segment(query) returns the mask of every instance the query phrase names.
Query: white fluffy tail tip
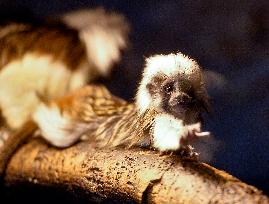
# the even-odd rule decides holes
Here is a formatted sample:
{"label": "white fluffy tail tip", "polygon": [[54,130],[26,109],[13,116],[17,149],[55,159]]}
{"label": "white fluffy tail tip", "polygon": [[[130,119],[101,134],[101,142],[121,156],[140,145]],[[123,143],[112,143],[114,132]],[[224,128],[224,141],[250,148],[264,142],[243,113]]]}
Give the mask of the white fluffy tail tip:
{"label": "white fluffy tail tip", "polygon": [[114,64],[120,61],[121,57],[121,50],[123,50],[127,47],[128,43],[128,35],[130,28],[129,24],[124,16],[120,14],[106,11],[100,8],[98,9],[79,10],[77,11],[71,12],[63,16],[62,15],[62,20],[69,26],[73,28],[78,30],[81,39],[85,44],[87,52],[88,59],[91,63],[95,65],[100,75],[104,76],[108,76]]}

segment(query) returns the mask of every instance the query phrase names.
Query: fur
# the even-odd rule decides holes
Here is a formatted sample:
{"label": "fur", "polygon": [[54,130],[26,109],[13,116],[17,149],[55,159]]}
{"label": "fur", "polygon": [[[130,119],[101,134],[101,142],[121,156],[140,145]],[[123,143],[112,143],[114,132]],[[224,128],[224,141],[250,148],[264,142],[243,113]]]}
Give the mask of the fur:
{"label": "fur", "polygon": [[109,74],[113,64],[119,61],[121,57],[120,51],[127,47],[127,35],[129,31],[129,27],[127,22],[125,18],[121,15],[110,12],[111,13],[107,12],[103,9],[96,9],[94,10],[90,9],[86,10],[87,9],[68,13],[68,14],[62,16],[62,20],[69,26],[79,31],[79,35],[81,40],[85,43],[87,52],[88,59],[91,63],[92,61],[96,67],[101,75],[106,76]]}
{"label": "fur", "polygon": [[201,129],[201,123],[199,122],[194,124],[188,125],[184,125],[182,120],[177,119],[174,117],[170,115],[166,114],[160,114],[158,115],[157,115],[154,121],[153,136],[153,147],[157,149],[162,152],[169,151],[176,151],[180,149],[181,147],[185,145],[184,142],[188,142],[189,137],[203,137],[208,136],[211,134],[208,132],[202,132]]}
{"label": "fur", "polygon": [[124,17],[118,14],[106,12],[101,9],[95,9],[74,12],[64,15],[59,21],[40,22],[40,24],[22,23],[11,23],[0,27],[0,109],[7,124],[11,129],[18,129],[30,118],[31,114],[41,101],[39,96],[47,101],[60,97],[77,88],[85,85],[89,82],[93,82],[98,77],[108,76],[114,64],[120,60],[121,56],[121,50],[127,46],[127,36],[129,27]]}
{"label": "fur", "polygon": [[177,119],[170,115],[166,114],[161,114],[157,116],[156,115],[153,131],[153,146],[160,151],[175,151],[179,149],[181,144],[180,143],[181,140],[184,135],[186,135],[186,129],[183,124],[183,121]]}
{"label": "fur", "polygon": [[19,128],[28,118],[29,120],[31,114],[40,102],[39,94],[46,97],[47,100],[58,97],[66,93],[69,85],[75,88],[74,85],[68,84],[69,80],[71,77],[71,73],[61,61],[53,61],[52,57],[48,55],[40,55],[33,53],[28,53],[20,59],[15,60],[3,67],[0,73],[0,105],[2,112],[2,114],[11,128]]}
{"label": "fur", "polygon": [[179,53],[175,54],[163,55],[157,55],[150,57],[146,60],[146,65],[143,73],[143,77],[136,95],[136,103],[141,114],[145,112],[152,104],[153,101],[146,86],[150,83],[154,76],[162,74],[168,77],[170,77],[176,74],[183,74],[188,76],[190,80],[199,82],[201,79],[201,73],[200,69],[198,65],[195,61],[179,52]]}
{"label": "fur", "polygon": [[40,104],[33,115],[33,119],[38,125],[41,131],[41,133],[42,137],[46,139],[48,142],[57,147],[63,148],[71,145],[77,141],[81,136],[86,128],[84,123],[78,123],[78,121],[74,127],[73,123],[71,118],[67,115],[61,112],[59,108],[56,104],[52,104],[48,106],[44,104]]}

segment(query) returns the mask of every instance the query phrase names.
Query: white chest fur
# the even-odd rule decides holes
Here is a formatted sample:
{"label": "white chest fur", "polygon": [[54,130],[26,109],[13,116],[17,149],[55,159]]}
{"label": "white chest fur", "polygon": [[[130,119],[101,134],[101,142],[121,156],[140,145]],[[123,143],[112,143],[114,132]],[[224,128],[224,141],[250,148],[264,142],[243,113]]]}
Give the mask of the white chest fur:
{"label": "white chest fur", "polygon": [[178,150],[180,147],[180,142],[181,138],[185,136],[187,134],[187,130],[184,126],[182,120],[179,120],[167,114],[161,114],[155,118],[155,123],[153,131],[153,146],[159,150],[162,151],[171,151]]}

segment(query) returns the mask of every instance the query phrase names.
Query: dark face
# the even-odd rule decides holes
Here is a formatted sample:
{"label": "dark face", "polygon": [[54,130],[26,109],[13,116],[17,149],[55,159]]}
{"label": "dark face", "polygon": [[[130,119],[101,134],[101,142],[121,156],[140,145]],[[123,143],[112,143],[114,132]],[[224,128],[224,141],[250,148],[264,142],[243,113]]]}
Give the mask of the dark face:
{"label": "dark face", "polygon": [[208,110],[208,99],[207,94],[205,90],[201,84],[196,85],[189,80],[185,77],[180,75],[176,75],[178,76],[168,78],[164,76],[158,76],[153,79],[152,83],[147,85],[147,87],[154,101],[155,100],[159,99],[158,108],[170,114],[179,119],[183,120],[185,124],[190,124],[195,123],[201,121],[201,113]]}

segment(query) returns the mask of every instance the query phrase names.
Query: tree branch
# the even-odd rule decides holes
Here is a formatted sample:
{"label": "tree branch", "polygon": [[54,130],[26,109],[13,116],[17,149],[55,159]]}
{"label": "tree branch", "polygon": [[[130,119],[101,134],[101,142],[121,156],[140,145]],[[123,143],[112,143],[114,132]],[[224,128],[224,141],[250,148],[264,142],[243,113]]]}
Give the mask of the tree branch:
{"label": "tree branch", "polygon": [[5,185],[12,186],[17,186],[26,183],[41,186],[61,186],[66,188],[76,195],[77,189],[85,194],[90,193],[100,196],[102,198],[108,198],[108,197],[146,203],[213,203],[217,202],[226,203],[269,203],[269,199],[254,187],[245,184],[225,172],[216,169],[206,164],[197,162],[192,160],[182,159],[177,156],[160,156],[157,152],[138,149],[110,149],[96,150],[90,146],[88,142],[81,142],[69,148],[61,150],[52,147],[48,145],[41,139],[32,139],[30,142],[21,147],[11,159],[7,168],[5,179]]}

